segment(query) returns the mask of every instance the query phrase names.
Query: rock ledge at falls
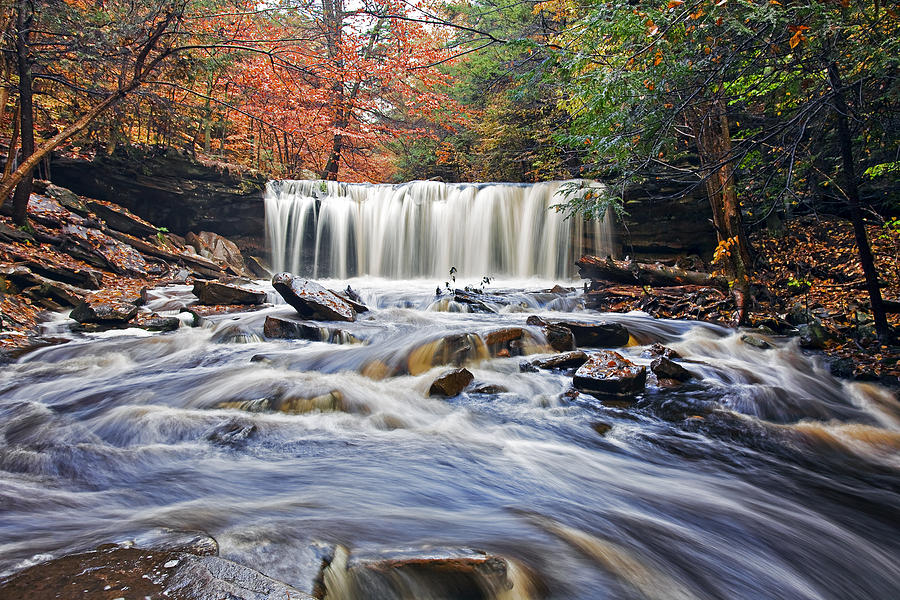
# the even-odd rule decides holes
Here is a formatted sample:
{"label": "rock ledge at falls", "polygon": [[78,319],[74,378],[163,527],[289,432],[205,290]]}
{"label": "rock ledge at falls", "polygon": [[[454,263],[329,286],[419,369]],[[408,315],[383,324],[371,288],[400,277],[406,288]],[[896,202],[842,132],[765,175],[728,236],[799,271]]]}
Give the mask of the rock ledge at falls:
{"label": "rock ledge at falls", "polygon": [[297,277],[289,273],[279,273],[273,277],[272,284],[276,291],[304,318],[319,318],[324,320],[355,321],[356,313],[351,304],[325,288],[316,282]]}

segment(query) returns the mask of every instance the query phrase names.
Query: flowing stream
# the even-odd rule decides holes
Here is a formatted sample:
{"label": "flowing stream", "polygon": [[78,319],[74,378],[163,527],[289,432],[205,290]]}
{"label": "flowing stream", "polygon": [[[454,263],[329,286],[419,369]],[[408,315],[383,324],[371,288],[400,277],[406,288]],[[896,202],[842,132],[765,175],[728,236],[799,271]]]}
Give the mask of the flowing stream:
{"label": "flowing stream", "polygon": [[[762,350],[741,342],[739,333],[708,324],[655,320],[641,313],[601,314],[581,310],[579,292],[544,292],[553,282],[494,282],[487,291],[507,299],[496,313],[465,313],[465,306],[434,297],[437,280],[394,281],[366,277],[349,282],[373,310],[342,326],[344,343],[268,340],[261,334],[266,315],[290,316],[294,311],[271,292],[272,307],[208,319],[203,326],[158,335],[132,330],[70,336],[71,342],[34,351],[0,370],[0,573],[8,573],[54,556],[135,538],[156,527],[206,531],[219,541],[221,555],[308,591],[317,547],[338,543],[353,556],[394,551],[425,555],[440,548],[465,548],[503,555],[523,570],[518,598],[599,599],[891,599],[900,594],[900,406],[890,392],[878,386],[834,380],[818,358],[802,354],[791,339],[772,339],[773,349]],[[658,341],[678,351],[698,379],[675,390],[649,385],[634,404],[622,405],[570,393],[571,375],[553,371],[520,372],[521,357],[471,356],[466,365],[480,383],[502,386],[501,393],[466,392],[450,400],[426,396],[431,382],[449,367],[430,367],[419,350],[443,335],[462,332],[479,338],[500,327],[526,327],[532,352],[542,350],[542,332],[524,324],[528,315],[622,322],[637,343],[620,351],[644,365],[646,345]],[[153,291],[152,311],[175,311],[193,299],[186,285]],[[406,364],[410,373],[381,378],[369,366]],[[328,598],[349,598],[331,578]],[[63,319],[46,326],[56,336],[67,330]],[[329,288],[344,288],[347,281],[328,281]],[[309,398],[341,398],[330,405]],[[415,597],[432,598],[424,588]]]}
{"label": "flowing stream", "polygon": [[265,199],[267,232],[274,270],[310,276],[343,278],[364,275],[398,278],[446,278],[452,266],[464,277],[542,277],[550,279],[573,276],[575,261],[585,254],[607,255],[613,252],[612,217],[590,222],[569,218],[553,208],[571,196],[602,192],[601,184],[590,182],[549,182],[534,184],[448,184],[431,181],[418,181],[397,185],[288,180],[269,182]]}

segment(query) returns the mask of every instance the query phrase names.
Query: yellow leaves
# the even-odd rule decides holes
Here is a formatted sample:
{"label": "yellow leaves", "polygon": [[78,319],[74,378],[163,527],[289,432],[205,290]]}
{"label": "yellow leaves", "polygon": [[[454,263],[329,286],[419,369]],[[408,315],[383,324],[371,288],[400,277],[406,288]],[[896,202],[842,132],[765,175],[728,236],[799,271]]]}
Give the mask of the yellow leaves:
{"label": "yellow leaves", "polygon": [[663,55],[661,51],[657,50],[654,58],[653,65],[657,66],[661,63],[663,59]]}
{"label": "yellow leaves", "polygon": [[799,26],[790,26],[788,30],[793,32],[793,36],[790,38],[789,43],[790,48],[793,49],[801,43],[807,41],[807,37],[802,33],[810,28],[802,25]]}
{"label": "yellow leaves", "polygon": [[648,90],[652,91],[655,89],[655,85],[651,80],[647,79],[645,80],[644,80],[643,84]]}
{"label": "yellow leaves", "polygon": [[711,52],[711,50],[709,46],[706,46],[703,48],[704,54],[709,55]]}
{"label": "yellow leaves", "polygon": [[647,35],[652,36],[659,32],[659,28],[655,24],[652,19],[649,19],[644,23],[647,28]]}
{"label": "yellow leaves", "polygon": [[667,8],[672,9],[684,4],[684,0],[670,0],[668,3]]}
{"label": "yellow leaves", "polygon": [[689,18],[692,20],[697,20],[704,16],[705,12],[702,7],[695,12],[691,14]]}
{"label": "yellow leaves", "polygon": [[769,4],[772,5],[776,5],[780,6],[783,4],[777,0],[769,0]]}

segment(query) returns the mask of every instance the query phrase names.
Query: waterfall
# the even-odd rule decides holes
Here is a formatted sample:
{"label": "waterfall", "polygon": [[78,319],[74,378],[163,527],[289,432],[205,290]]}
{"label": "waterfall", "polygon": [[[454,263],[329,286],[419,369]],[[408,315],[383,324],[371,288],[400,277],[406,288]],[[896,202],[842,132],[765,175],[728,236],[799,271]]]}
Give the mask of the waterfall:
{"label": "waterfall", "polygon": [[455,266],[461,277],[478,278],[483,276],[516,278],[539,277],[546,279],[572,278],[575,274],[575,261],[585,253],[612,255],[613,239],[611,216],[601,222],[570,218],[551,207],[564,201],[564,181],[529,184],[450,184],[420,180],[403,184],[364,184],[303,180],[270,181],[265,196],[266,230],[273,269],[315,277],[345,278],[362,275],[396,278],[442,278]]}

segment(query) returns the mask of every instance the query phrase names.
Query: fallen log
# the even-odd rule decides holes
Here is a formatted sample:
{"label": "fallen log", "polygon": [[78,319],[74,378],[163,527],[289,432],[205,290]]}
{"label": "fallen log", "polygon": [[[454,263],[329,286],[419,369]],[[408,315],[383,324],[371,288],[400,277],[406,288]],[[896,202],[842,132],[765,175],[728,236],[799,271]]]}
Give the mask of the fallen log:
{"label": "fallen log", "polygon": [[658,264],[654,265],[629,261],[618,261],[608,257],[604,259],[595,256],[585,255],[577,263],[581,278],[586,279],[597,280],[636,285],[646,285],[652,287],[671,287],[687,285],[695,285],[707,287],[713,287],[725,290],[729,288],[728,281],[724,278],[697,271],[690,271]]}

